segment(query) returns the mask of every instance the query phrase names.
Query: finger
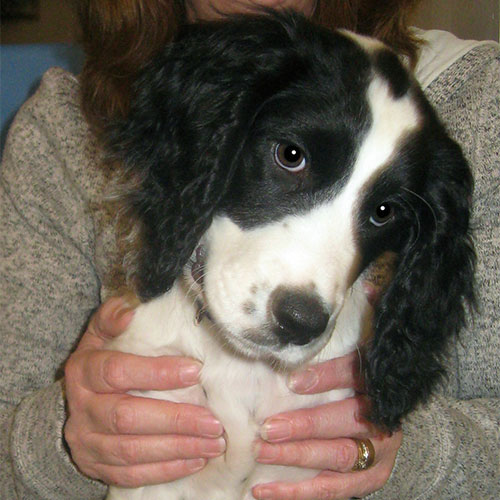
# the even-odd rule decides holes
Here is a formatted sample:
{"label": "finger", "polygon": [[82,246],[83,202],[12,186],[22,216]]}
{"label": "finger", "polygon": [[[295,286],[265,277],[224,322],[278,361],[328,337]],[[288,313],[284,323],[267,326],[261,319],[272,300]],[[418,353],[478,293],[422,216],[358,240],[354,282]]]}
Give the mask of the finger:
{"label": "finger", "polygon": [[[258,443],[258,454],[256,459],[258,463],[292,466],[322,470],[328,470],[340,472],[350,472],[354,466],[358,458],[358,448],[356,443],[353,439],[347,438],[340,438],[333,440],[308,440],[272,445],[262,441]],[[375,457],[379,456],[376,450]]]}
{"label": "finger", "polygon": [[376,467],[366,471],[349,473],[328,472],[323,472],[314,478],[309,480],[293,483],[270,483],[257,486],[253,488],[252,493],[257,500],[316,500],[319,498],[326,500],[337,500],[346,499],[354,497],[363,497],[379,489],[384,485],[388,478],[388,474]]}
{"label": "finger", "polygon": [[150,435],[175,434],[214,438],[220,437],[224,430],[221,423],[212,415],[208,409],[196,405],[183,404],[148,398],[128,395],[106,395],[99,398],[89,409],[89,417],[91,421],[91,428],[96,432],[107,434],[128,435]]}
{"label": "finger", "polygon": [[199,374],[202,366],[198,361],[188,358],[172,356],[148,357],[114,351],[103,350],[90,352],[79,368],[83,387],[93,392],[104,393],[127,392],[133,390],[170,390],[190,386],[199,382]]}
{"label": "finger", "polygon": [[[257,462],[269,464],[292,466],[340,472],[348,472],[352,471],[359,458],[358,446],[355,439],[349,438],[340,438],[329,440],[308,440],[271,444],[260,440],[256,443],[257,457]],[[374,450],[373,465],[388,460],[392,464],[402,441],[402,432],[398,431],[390,435],[380,434],[369,438]]]}
{"label": "finger", "polygon": [[134,307],[125,297],[113,297],[101,305],[91,318],[87,327],[87,329],[79,343],[78,350],[89,349],[99,349],[103,347],[104,343],[124,332],[132,320],[134,313]]}
{"label": "finger", "polygon": [[263,440],[275,443],[287,441],[310,439],[333,439],[347,436],[356,437],[368,437],[378,434],[376,427],[366,420],[365,416],[368,412],[369,402],[363,395],[311,408],[297,410],[276,415],[267,419],[261,427],[260,434]]}
{"label": "finger", "polygon": [[142,464],[165,462],[182,459],[213,458],[221,455],[226,450],[226,442],[222,437],[214,439],[179,436],[166,436],[162,435],[148,436],[118,436],[99,434],[92,434],[89,438],[88,442],[94,461],[102,464],[118,466],[130,466]]}
{"label": "finger", "polygon": [[192,459],[190,460],[180,460],[142,465],[118,467],[102,465],[96,468],[96,472],[86,474],[101,480],[106,484],[128,488],[136,488],[147,485],[152,485],[166,483],[195,473],[204,468],[207,462],[205,459]]}
{"label": "finger", "polygon": [[352,388],[357,390],[361,389],[362,381],[359,373],[360,363],[358,351],[356,351],[345,356],[310,366],[303,370],[299,370],[292,373],[288,380],[288,386],[292,391],[302,394],[311,394],[324,392],[335,389]]}

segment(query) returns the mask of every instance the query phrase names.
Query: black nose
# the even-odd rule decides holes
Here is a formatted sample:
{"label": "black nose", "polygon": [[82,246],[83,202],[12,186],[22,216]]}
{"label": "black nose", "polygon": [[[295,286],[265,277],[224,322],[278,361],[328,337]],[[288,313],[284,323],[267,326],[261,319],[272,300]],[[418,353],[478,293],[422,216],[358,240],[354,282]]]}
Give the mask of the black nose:
{"label": "black nose", "polygon": [[275,323],[275,332],[281,343],[286,344],[303,345],[307,344],[322,334],[326,329],[329,319],[329,315],[324,305],[319,297],[312,293],[301,290],[279,288],[273,294],[271,301],[271,308]]}

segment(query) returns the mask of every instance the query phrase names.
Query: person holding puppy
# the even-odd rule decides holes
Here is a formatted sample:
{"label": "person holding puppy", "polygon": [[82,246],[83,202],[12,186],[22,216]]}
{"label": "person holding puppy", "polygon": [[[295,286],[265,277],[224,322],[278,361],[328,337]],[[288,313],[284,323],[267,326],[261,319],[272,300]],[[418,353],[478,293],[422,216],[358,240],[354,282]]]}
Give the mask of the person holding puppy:
{"label": "person holding puppy", "polygon": [[[444,33],[417,33],[409,28],[408,17],[418,2],[411,0],[392,2],[329,0],[170,0],[80,0],[80,9],[87,60],[79,79],[59,70],[49,70],[35,96],[23,107],[10,131],[1,171],[2,238],[0,270],[2,280],[0,334],[2,339],[1,372],[2,469],[0,475],[2,498],[103,498],[107,484],[134,486],[170,481],[197,471],[225,449],[222,426],[208,409],[129,396],[126,391],[174,389],[198,383],[200,364],[195,360],[178,357],[147,358],[103,350],[105,341],[123,332],[134,315],[134,306],[124,298],[104,298],[103,281],[113,257],[112,235],[106,229],[106,215],[95,210],[106,181],[100,165],[99,135],[108,117],[126,115],[132,80],[143,65],[174,36],[181,23],[252,11],[259,7],[296,9],[324,26],[346,28],[383,39],[406,58],[453,136],[461,143],[476,175],[475,209],[480,313],[459,341],[450,346],[448,383],[427,403],[410,415],[399,431],[386,436],[362,417],[368,406],[360,381],[357,353],[291,374],[290,390],[306,394],[344,387],[356,387],[358,396],[322,407],[272,416],[263,423],[256,447],[258,462],[311,467],[324,471],[311,481],[257,485],[253,492],[256,499],[301,499],[366,497],[375,499],[496,498],[500,460],[498,425],[500,418],[500,337],[498,333],[498,284],[499,203],[491,180],[498,176],[499,145],[497,140],[500,51],[496,44],[464,42]],[[371,464],[361,461],[358,441],[365,443]]]}

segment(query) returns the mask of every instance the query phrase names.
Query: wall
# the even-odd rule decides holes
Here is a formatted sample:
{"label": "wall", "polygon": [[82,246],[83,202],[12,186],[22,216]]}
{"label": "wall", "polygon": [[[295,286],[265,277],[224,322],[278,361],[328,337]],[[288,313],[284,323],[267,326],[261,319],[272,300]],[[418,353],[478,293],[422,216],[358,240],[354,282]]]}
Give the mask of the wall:
{"label": "wall", "polygon": [[1,43],[40,43],[63,42],[74,42],[77,38],[77,24],[75,16],[71,5],[73,0],[40,0],[40,14],[39,19],[33,20],[21,20],[2,22],[1,31]]}
{"label": "wall", "polygon": [[488,40],[492,39],[499,42],[500,20],[500,0],[424,0],[415,18],[415,25],[428,29],[435,28],[451,31],[459,37],[465,39]]}

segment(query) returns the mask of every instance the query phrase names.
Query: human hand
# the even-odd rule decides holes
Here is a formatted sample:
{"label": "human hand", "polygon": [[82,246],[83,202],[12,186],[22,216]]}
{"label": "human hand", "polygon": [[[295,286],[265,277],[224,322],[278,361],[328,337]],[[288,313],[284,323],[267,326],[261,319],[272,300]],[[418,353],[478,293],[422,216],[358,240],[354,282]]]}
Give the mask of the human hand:
{"label": "human hand", "polygon": [[[317,469],[323,471],[310,480],[292,483],[279,482],[257,485],[253,490],[254,497],[259,500],[284,500],[345,499],[355,497],[363,497],[383,487],[390,477],[402,439],[402,432],[398,431],[390,435],[382,433],[364,418],[369,406],[368,398],[358,393],[355,397],[308,409],[303,409],[273,416],[266,420],[261,428],[263,440],[259,440],[257,461],[261,463],[287,465]],[[305,371],[292,374],[288,385],[297,393],[310,394],[350,387],[361,390],[360,379],[357,375],[358,359],[357,352],[347,356],[309,367]],[[370,439],[375,449],[375,461],[372,467],[363,471],[352,471],[358,457],[358,447],[353,438]]]}
{"label": "human hand", "polygon": [[222,426],[207,409],[192,405],[174,403],[129,395],[129,390],[168,390],[190,386],[198,382],[200,363],[192,359],[166,356],[154,358],[143,357],[104,349],[106,341],[124,332],[135,312],[123,299],[113,298],[102,305],[92,317],[85,333],[65,366],[65,388],[69,416],[63,432],[73,460],[83,474],[108,484],[131,487],[167,482],[193,473],[204,467],[208,458],[220,455],[225,449]]}

